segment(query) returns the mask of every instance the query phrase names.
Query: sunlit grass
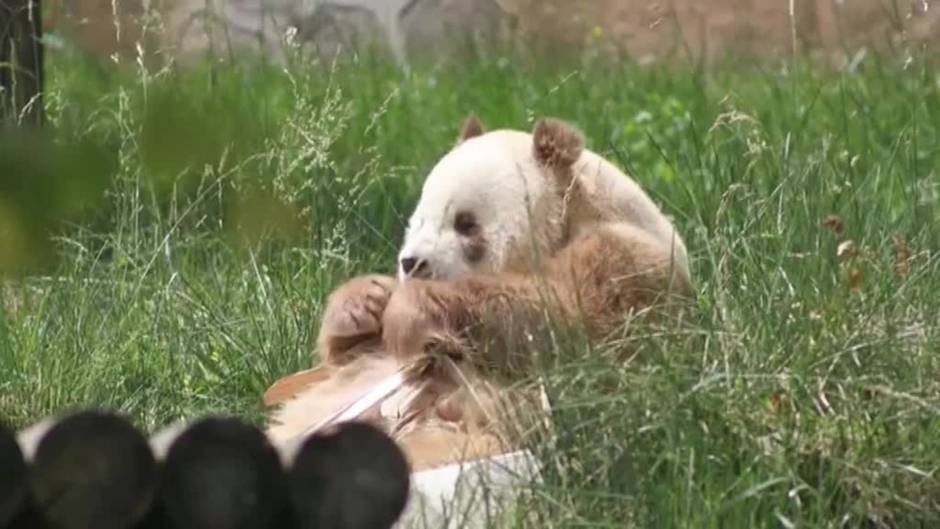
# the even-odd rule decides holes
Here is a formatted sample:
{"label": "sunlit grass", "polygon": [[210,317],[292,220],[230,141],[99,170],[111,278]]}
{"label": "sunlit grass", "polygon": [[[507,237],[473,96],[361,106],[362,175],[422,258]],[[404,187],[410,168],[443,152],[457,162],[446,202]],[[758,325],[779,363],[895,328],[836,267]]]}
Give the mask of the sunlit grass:
{"label": "sunlit grass", "polygon": [[120,408],[150,431],[180,417],[229,412],[261,422],[260,394],[278,377],[312,365],[312,338],[322,301],[341,281],[359,272],[389,272],[405,219],[416,199],[424,173],[451,146],[464,115],[475,111],[489,127],[529,128],[536,116],[553,115],[572,121],[585,131],[589,145],[629,171],[675,219],[692,253],[699,314],[682,331],[644,339],[639,358],[625,366],[612,364],[605,344],[557,343],[545,373],[559,435],[544,457],[547,482],[536,494],[537,527],[930,527],[940,522],[940,370],[939,295],[940,72],[926,63],[868,59],[852,72],[827,73],[807,65],[770,65],[761,70],[724,68],[705,75],[664,67],[588,64],[567,68],[534,68],[503,58],[404,73],[386,63],[367,61],[339,66],[299,63],[286,69],[214,65],[192,71],[118,72],[68,56],[53,62],[49,91],[50,128],[41,147],[6,149],[0,162],[0,263],[7,277],[0,289],[0,417],[18,427],[72,406]]}

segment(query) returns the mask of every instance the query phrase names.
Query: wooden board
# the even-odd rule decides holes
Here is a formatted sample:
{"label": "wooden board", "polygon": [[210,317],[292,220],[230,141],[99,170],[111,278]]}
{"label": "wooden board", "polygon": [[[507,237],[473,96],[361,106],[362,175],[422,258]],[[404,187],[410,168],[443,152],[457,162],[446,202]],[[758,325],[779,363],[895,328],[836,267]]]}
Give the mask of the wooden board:
{"label": "wooden board", "polygon": [[331,373],[328,367],[322,366],[313,368],[295,373],[284,377],[274,382],[266,391],[263,398],[265,406],[272,407],[292,398],[305,388],[314,383],[323,381],[329,377]]}
{"label": "wooden board", "polygon": [[[476,427],[468,431],[461,428],[451,428],[433,419],[426,423],[420,418],[425,413],[416,411],[421,426],[396,433],[394,426],[390,433],[400,445],[415,472],[452,465],[484,460],[510,453],[520,448],[513,443],[502,439],[490,432],[478,431]],[[350,414],[379,420],[380,410],[386,399],[396,401],[400,399],[402,392],[414,391],[401,386],[396,389],[382,390],[396,375],[375,381],[371,392],[368,388],[358,397],[338,406],[331,418],[326,415],[316,423],[312,422],[306,432],[291,434],[284,442],[292,445],[300,443],[302,438],[320,426],[335,420],[348,420]],[[291,400],[306,390],[319,384],[326,383],[338,372],[329,366],[321,365],[289,375],[274,382],[264,394],[265,406],[273,407]],[[548,410],[547,402],[542,402],[543,407]],[[323,414],[322,408],[316,413]]]}

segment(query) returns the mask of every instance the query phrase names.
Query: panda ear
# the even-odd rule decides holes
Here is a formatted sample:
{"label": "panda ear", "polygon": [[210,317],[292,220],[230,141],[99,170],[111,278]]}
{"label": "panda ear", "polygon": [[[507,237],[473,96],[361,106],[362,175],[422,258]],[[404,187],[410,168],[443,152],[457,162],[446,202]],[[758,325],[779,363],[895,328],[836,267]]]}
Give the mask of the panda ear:
{"label": "panda ear", "polygon": [[479,119],[475,114],[470,114],[465,120],[462,126],[460,134],[458,138],[458,144],[474,137],[479,136],[485,133],[485,130],[483,125]]}
{"label": "panda ear", "polygon": [[580,157],[584,148],[584,138],[581,132],[570,124],[554,118],[542,118],[536,124],[533,131],[533,155],[538,163],[547,167],[564,170],[570,168]]}

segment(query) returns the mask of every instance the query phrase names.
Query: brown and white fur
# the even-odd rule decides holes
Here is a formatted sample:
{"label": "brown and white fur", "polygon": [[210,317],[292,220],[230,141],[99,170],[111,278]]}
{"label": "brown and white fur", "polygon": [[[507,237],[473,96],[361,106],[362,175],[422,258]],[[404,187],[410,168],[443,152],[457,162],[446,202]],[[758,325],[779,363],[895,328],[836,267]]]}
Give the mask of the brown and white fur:
{"label": "brown and white fur", "polygon": [[[556,118],[539,120],[531,133],[512,130],[485,131],[477,118],[468,118],[456,146],[438,162],[426,179],[400,251],[398,277],[368,275],[352,279],[331,294],[322,319],[317,348],[327,367],[368,385],[369,373],[390,373],[401,363],[443,347],[453,361],[485,374],[488,367],[524,366],[526,358],[517,358],[522,344],[549,322],[582,323],[590,336],[599,340],[622,324],[625,318],[667,302],[671,295],[689,296],[692,290],[686,247],[669,220],[637,184],[604,158],[585,148],[581,132]],[[275,415],[274,435],[286,435],[322,417],[313,408],[327,406],[329,390],[314,387],[286,403]],[[451,419],[467,422],[464,412],[481,406],[479,399],[452,412],[462,390],[450,385]],[[349,391],[357,382],[333,383],[335,391]],[[490,381],[482,374],[475,379],[484,384]]]}

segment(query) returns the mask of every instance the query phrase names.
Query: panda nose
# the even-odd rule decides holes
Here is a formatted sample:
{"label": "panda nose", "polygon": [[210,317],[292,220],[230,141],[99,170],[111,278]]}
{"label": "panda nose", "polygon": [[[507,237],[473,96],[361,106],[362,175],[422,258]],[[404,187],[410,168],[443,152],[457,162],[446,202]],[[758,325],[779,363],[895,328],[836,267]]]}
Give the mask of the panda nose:
{"label": "panda nose", "polygon": [[426,262],[415,257],[405,257],[400,260],[401,268],[405,275],[410,275],[422,271],[426,266]]}

